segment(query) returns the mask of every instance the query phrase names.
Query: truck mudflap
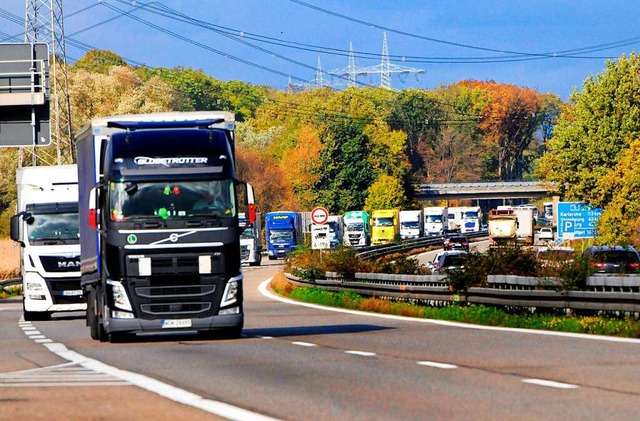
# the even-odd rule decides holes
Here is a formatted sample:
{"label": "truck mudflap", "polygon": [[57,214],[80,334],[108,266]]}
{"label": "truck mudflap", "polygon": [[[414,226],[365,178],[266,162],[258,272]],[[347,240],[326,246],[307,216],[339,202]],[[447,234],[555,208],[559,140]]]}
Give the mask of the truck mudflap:
{"label": "truck mudflap", "polygon": [[205,318],[152,320],[140,319],[124,319],[108,317],[105,321],[105,329],[108,334],[115,333],[175,332],[196,331],[210,331],[242,328],[244,321],[244,313],[220,315]]}

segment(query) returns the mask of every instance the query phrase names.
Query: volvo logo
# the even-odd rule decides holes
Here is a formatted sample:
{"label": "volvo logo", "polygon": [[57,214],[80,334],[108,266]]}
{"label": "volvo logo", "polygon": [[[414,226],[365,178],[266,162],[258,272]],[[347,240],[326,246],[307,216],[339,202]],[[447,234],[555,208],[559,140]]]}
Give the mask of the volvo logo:
{"label": "volvo logo", "polygon": [[179,237],[180,236],[176,233],[173,233],[169,236],[169,240],[174,243],[178,241]]}

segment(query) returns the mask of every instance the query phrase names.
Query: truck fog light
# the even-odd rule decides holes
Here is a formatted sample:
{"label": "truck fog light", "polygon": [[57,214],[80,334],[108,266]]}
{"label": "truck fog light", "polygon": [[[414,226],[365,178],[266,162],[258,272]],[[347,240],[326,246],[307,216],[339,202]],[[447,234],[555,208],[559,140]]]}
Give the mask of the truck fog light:
{"label": "truck fog light", "polygon": [[34,282],[27,282],[26,287],[27,290],[32,291],[39,291],[43,290],[43,289],[40,283]]}
{"label": "truck fog light", "polygon": [[112,318],[123,319],[133,319],[134,317],[134,315],[132,313],[120,311],[112,311]]}
{"label": "truck fog light", "polygon": [[219,315],[238,314],[240,313],[240,308],[237,306],[234,307],[225,309],[219,311]]}
{"label": "truck fog light", "polygon": [[32,300],[44,300],[46,299],[45,295],[33,294],[28,294],[28,298]]}
{"label": "truck fog light", "polygon": [[129,300],[125,289],[121,282],[111,280],[107,280],[107,284],[111,286],[111,291],[113,300],[115,306],[123,310],[132,312],[132,307]]}

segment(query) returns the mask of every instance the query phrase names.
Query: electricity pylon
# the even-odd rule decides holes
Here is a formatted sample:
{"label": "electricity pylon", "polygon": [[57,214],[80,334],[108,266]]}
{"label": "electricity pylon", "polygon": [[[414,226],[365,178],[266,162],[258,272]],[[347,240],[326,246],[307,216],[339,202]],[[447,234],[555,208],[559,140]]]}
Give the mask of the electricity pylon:
{"label": "electricity pylon", "polygon": [[[74,155],[72,137],[70,96],[69,98],[63,15],[62,0],[26,0],[25,7],[25,43],[48,43],[50,56],[51,108],[50,116],[51,124],[51,145],[46,147],[31,147],[29,159],[31,165],[37,165],[38,161],[47,164],[61,164],[74,162]],[[23,148],[21,148],[19,167],[23,162]]]}

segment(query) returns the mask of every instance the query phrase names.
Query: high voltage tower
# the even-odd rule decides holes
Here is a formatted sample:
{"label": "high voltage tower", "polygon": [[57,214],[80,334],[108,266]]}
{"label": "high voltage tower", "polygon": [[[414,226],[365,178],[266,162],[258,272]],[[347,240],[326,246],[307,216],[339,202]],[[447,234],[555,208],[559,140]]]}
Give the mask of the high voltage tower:
{"label": "high voltage tower", "polygon": [[[380,74],[380,86],[388,89],[392,89],[391,78],[391,74],[395,73],[403,75],[412,74],[424,74],[425,70],[417,68],[396,65],[391,63],[389,56],[387,36],[385,31],[383,37],[382,57],[380,65],[358,68],[355,65],[355,61],[352,42],[350,45],[348,66],[345,68],[323,72],[320,66],[320,60],[318,57],[318,68],[314,81],[304,84],[293,84],[289,83],[289,88],[295,90],[300,90],[308,88],[331,87],[344,86],[344,80],[348,88],[356,85],[356,81],[359,76],[375,74]],[[323,75],[339,76],[340,82],[335,83],[331,83],[323,79]]]}
{"label": "high voltage tower", "polygon": [[54,164],[72,163],[74,158],[72,138],[70,100],[68,89],[68,84],[64,30],[62,0],[26,0],[25,7],[25,43],[46,43],[49,47],[50,61],[51,101],[51,146],[41,147],[20,148],[19,166],[25,165],[35,165],[39,163]]}

